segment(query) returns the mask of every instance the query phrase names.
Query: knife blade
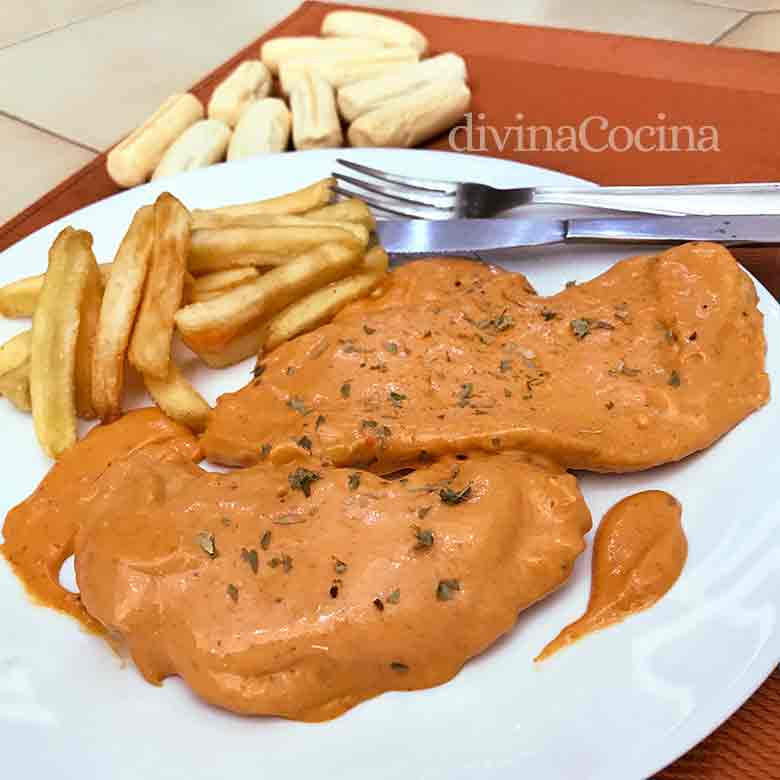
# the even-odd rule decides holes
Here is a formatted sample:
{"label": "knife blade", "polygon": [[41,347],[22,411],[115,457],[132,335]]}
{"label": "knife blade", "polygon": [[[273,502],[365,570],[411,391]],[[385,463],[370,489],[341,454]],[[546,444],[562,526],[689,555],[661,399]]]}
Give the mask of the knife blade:
{"label": "knife blade", "polygon": [[652,242],[703,241],[771,244],[780,242],[780,215],[663,216],[647,215],[642,217],[585,219],[503,218],[496,219],[410,220],[379,221],[377,227],[380,242],[389,253],[399,255],[452,254],[544,245],[573,240],[591,240],[629,242]]}

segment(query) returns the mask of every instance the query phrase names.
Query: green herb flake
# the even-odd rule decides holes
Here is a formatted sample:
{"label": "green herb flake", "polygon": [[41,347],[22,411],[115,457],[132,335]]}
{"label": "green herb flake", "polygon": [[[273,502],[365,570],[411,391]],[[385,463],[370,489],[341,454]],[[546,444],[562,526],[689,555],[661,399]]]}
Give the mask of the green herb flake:
{"label": "green herb flake", "polygon": [[343,399],[348,399],[351,394],[351,384],[348,382],[346,382],[341,385],[340,390],[340,394]]}
{"label": "green herb flake", "polygon": [[575,337],[580,340],[584,339],[590,332],[590,324],[588,320],[583,318],[578,318],[570,321],[570,327]]}
{"label": "green herb flake", "polygon": [[399,603],[401,596],[400,589],[396,588],[387,596],[386,601],[389,604],[395,605]]}
{"label": "green herb flake", "polygon": [[432,508],[433,507],[430,505],[418,508],[417,515],[419,519],[424,519],[428,515]]}
{"label": "green herb flake", "polygon": [[409,670],[409,666],[401,662],[397,661],[393,661],[389,664],[392,671],[399,673],[407,673]]}
{"label": "green herb flake", "polygon": [[287,406],[293,410],[297,412],[303,416],[306,416],[311,413],[312,410],[306,407],[303,399],[297,396],[291,396],[287,402]]}
{"label": "green herb flake", "polygon": [[505,373],[511,371],[513,365],[512,360],[505,359],[500,361],[499,368],[500,372]]}
{"label": "green herb flake", "polygon": [[373,335],[376,331],[376,329],[368,326],[367,325],[363,325],[363,329],[366,335]]}
{"label": "green herb flake", "polygon": [[458,406],[463,407],[467,406],[469,402],[473,395],[473,383],[462,384],[458,395]]}
{"label": "green herb flake", "polygon": [[205,553],[212,559],[216,558],[218,554],[215,541],[215,538],[213,534],[207,531],[201,531],[196,536],[196,542]]}
{"label": "green herb flake", "polygon": [[507,398],[511,398],[512,396],[512,391],[508,388],[504,388],[504,396]]}
{"label": "green herb flake", "polygon": [[241,548],[241,559],[249,565],[253,573],[257,574],[258,570],[259,562],[257,550],[253,549]]}
{"label": "green herb flake", "polygon": [[543,307],[541,314],[542,318],[546,321],[550,321],[554,319],[558,316],[558,313],[552,310]]}
{"label": "green herb flake", "polygon": [[237,602],[239,597],[239,589],[232,583],[227,585],[226,591],[228,596],[234,601],[232,602]]}
{"label": "green herb flake", "polygon": [[281,559],[277,557],[273,557],[268,561],[267,565],[272,568],[277,568],[280,564],[281,566],[282,561]]}
{"label": "green herb flake", "polygon": [[386,342],[384,345],[385,348],[389,353],[394,355],[398,353],[398,344],[394,342]]}
{"label": "green herb flake", "polygon": [[289,574],[293,567],[293,560],[288,554],[283,554],[281,562],[282,567],[284,574]]}
{"label": "green herb flake", "polygon": [[320,414],[317,418],[315,422],[315,431],[318,431],[322,424],[323,425],[326,421],[326,417]]}
{"label": "green herb flake", "polygon": [[362,430],[369,429],[376,429],[378,426],[378,422],[374,420],[362,420],[360,425]]}
{"label": "green herb flake", "polygon": [[377,597],[372,602],[375,607],[379,612],[383,612],[385,608],[383,602],[381,598]]}
{"label": "green herb flake", "polygon": [[416,542],[413,549],[419,550],[431,548],[434,543],[434,535],[432,529],[423,529],[416,525],[415,524],[412,528]]}
{"label": "green herb flake", "polygon": [[265,443],[267,444],[262,445],[260,452],[260,460],[266,460],[271,451],[272,447],[270,443]]}
{"label": "green herb flake", "polygon": [[680,375],[677,370],[673,370],[670,375],[668,384],[673,387],[678,388],[681,384],[681,379]]}
{"label": "green herb flake", "polygon": [[312,441],[308,436],[304,435],[296,442],[297,446],[307,451],[307,452],[311,453],[312,449]]}
{"label": "green herb flake", "polygon": [[401,407],[403,401],[408,399],[405,394],[395,391],[389,391],[389,399],[395,407]]}
{"label": "green herb flake", "polygon": [[334,558],[334,569],[337,574],[342,574],[347,571],[348,565],[344,562],[338,558]]}
{"label": "green herb flake", "polygon": [[330,597],[334,599],[338,597],[340,585],[342,584],[341,580],[334,580],[331,585],[329,589],[329,593]]}
{"label": "green herb flake", "polygon": [[308,498],[311,494],[311,484],[321,479],[321,474],[299,466],[295,471],[288,475],[288,481],[292,490],[300,490]]}
{"label": "green herb flake", "polygon": [[439,491],[439,496],[442,502],[443,503],[449,505],[457,505],[465,501],[470,497],[472,490],[471,485],[467,485],[459,491],[451,490],[453,489],[447,487],[443,488]]}
{"label": "green herb flake", "polygon": [[353,491],[359,489],[361,482],[361,474],[357,472],[354,472],[349,475],[348,480],[348,485],[349,489]]}
{"label": "green herb flake", "polygon": [[266,530],[263,534],[260,540],[260,546],[265,552],[270,546],[272,538],[272,530]]}
{"label": "green herb flake", "polygon": [[229,517],[223,516],[222,518],[221,516],[221,521],[222,525],[226,527],[230,527],[231,525],[231,521]]}
{"label": "green herb flake", "polygon": [[436,591],[436,598],[440,601],[448,601],[454,599],[457,592],[461,590],[461,585],[457,579],[444,579],[439,582]]}

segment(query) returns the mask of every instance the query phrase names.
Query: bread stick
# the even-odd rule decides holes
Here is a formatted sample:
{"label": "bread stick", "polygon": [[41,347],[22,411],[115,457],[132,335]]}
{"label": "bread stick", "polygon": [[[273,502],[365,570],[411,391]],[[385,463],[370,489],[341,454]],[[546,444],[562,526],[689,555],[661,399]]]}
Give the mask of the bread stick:
{"label": "bread stick", "polygon": [[310,72],[303,75],[297,82],[290,95],[290,103],[292,114],[292,130],[294,146],[297,150],[338,147],[342,145],[343,137],[340,122],[336,108],[334,91],[328,82],[316,73]]}
{"label": "bread stick", "polygon": [[223,160],[231,137],[231,132],[228,126],[219,120],[211,119],[203,119],[190,126],[167,150],[152,176],[153,180],[204,167]]}
{"label": "bread stick", "polygon": [[328,37],[353,38],[351,37],[374,39],[388,46],[406,46],[414,48],[420,55],[424,55],[428,48],[428,42],[425,36],[412,26],[399,20],[379,14],[360,11],[348,11],[340,10],[330,12],[325,16],[321,28],[321,35]]}
{"label": "bread stick", "polygon": [[266,66],[258,60],[250,60],[242,63],[222,82],[216,87],[208,104],[208,118],[220,120],[232,128],[236,126],[244,110],[255,101],[268,96],[272,86],[272,75]]}
{"label": "bread stick", "polygon": [[168,147],[189,127],[204,116],[204,110],[200,101],[193,95],[187,93],[170,96],[158,110],[141,125],[110,151],[107,157],[107,171],[112,180],[118,185],[124,187],[131,187],[145,182],[157,167]]}
{"label": "bread stick", "polygon": [[231,139],[227,155],[229,161],[267,153],[280,152],[287,149],[291,130],[291,119],[290,112],[284,102],[277,98],[266,98],[254,102],[244,111]]}

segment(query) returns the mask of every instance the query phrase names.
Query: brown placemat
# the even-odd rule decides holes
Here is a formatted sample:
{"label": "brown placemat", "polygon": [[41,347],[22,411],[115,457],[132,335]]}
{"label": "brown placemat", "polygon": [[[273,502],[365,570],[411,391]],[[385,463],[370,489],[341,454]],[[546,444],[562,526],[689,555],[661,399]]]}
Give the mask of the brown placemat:
{"label": "brown placemat", "polygon": [[[778,55],[619,36],[460,19],[423,14],[386,12],[414,24],[428,36],[434,53],[455,50],[467,60],[473,94],[472,116],[485,115],[483,123],[500,129],[519,125],[516,114],[523,113],[522,124],[554,128],[577,124],[590,116],[605,116],[611,126],[624,125],[635,130],[644,125],[659,125],[658,113],[666,113],[668,125],[718,128],[718,152],[569,151],[517,150],[515,145],[502,149],[487,135],[485,146],[470,151],[559,170],[604,184],[646,184],[780,180],[780,152],[774,138],[780,123],[780,59]],[[699,745],[656,777],[660,780],[779,780],[780,756],[777,749],[780,726],[780,673],[775,672],[735,715]],[[59,217],[120,191],[106,174],[104,153],[0,228],[0,251]],[[317,34],[323,14],[337,6],[307,1],[285,20],[200,81],[191,91],[206,102],[215,86],[241,61],[257,57],[261,41],[279,35]],[[780,298],[780,251],[740,250],[739,258],[773,293]],[[450,149],[447,135],[429,144],[430,148]]]}

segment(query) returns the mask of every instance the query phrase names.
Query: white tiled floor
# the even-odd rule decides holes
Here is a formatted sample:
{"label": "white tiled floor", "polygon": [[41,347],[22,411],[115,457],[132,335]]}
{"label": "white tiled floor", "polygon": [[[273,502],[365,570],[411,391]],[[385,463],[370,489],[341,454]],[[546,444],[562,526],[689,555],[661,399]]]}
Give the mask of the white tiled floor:
{"label": "white tiled floor", "polygon": [[[169,93],[186,88],[297,7],[299,0],[24,0],[3,0],[0,48],[0,126],[0,160],[6,183],[0,196],[0,223],[20,210],[92,156],[83,146],[98,150],[111,145],[151,112]],[[439,0],[374,0],[378,6],[527,23],[780,51],[780,0],[591,0],[587,3],[568,0],[488,0],[448,0],[445,8]],[[12,121],[15,117],[52,134]]]}

